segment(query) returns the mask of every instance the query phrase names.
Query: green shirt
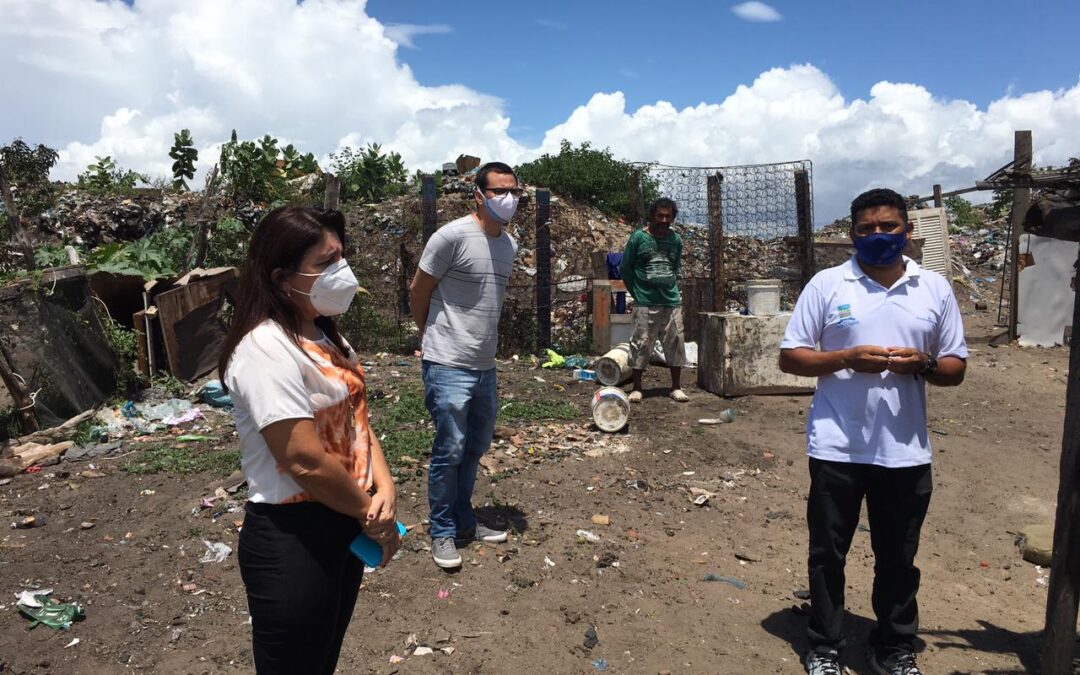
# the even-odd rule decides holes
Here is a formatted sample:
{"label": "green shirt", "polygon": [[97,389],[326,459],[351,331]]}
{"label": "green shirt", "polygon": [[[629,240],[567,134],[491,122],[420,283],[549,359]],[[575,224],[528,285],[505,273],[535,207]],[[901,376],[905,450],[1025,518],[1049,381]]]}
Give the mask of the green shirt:
{"label": "green shirt", "polygon": [[669,230],[668,236],[657,238],[640,228],[630,236],[624,249],[620,270],[622,279],[638,306],[652,306],[676,307],[681,305],[681,297],[677,283],[683,246],[681,237],[673,230]]}

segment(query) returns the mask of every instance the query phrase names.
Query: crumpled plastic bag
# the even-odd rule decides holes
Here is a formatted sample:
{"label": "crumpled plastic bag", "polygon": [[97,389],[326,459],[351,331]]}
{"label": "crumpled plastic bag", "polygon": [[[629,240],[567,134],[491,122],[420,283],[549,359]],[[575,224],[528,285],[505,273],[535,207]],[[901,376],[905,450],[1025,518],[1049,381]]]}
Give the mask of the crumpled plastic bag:
{"label": "crumpled plastic bag", "polygon": [[206,540],[202,540],[207,549],[207,551],[199,561],[201,563],[220,563],[224,561],[232,551],[232,548],[222,542],[213,543]]}
{"label": "crumpled plastic bag", "polygon": [[20,613],[32,620],[31,628],[41,624],[57,629],[68,630],[73,622],[83,620],[85,616],[85,609],[77,603],[60,603],[48,597],[52,589],[43,590],[24,592],[20,594],[17,604]]}
{"label": "crumpled plastic bag", "polygon": [[542,364],[541,368],[562,368],[565,362],[565,358],[553,350],[548,348],[546,352],[549,360]]}
{"label": "crumpled plastic bag", "polygon": [[215,379],[207,382],[198,390],[198,394],[204,402],[214,407],[232,408],[233,404],[230,394],[225,391],[224,387],[220,381]]}

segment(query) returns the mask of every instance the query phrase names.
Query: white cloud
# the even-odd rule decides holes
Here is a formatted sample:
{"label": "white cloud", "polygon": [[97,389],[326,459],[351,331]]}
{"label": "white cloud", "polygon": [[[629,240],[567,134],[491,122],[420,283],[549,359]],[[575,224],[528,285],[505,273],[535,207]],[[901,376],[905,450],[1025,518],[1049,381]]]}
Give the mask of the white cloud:
{"label": "white cloud", "polygon": [[918,84],[881,82],[853,99],[839,90],[826,73],[809,64],[772,69],[730,92],[709,92],[702,103],[680,109],[662,100],[629,111],[621,91],[599,92],[545,134],[539,147],[527,147],[510,136],[511,120],[501,99],[460,85],[424,86],[398,58],[399,44],[381,23],[367,16],[363,0],[231,0],[141,0],[132,8],[118,2],[0,0],[0,53],[15,55],[4,76],[9,103],[0,119],[0,143],[18,136],[62,149],[54,178],[71,180],[99,155],[111,155],[121,166],[154,175],[167,175],[173,131],[189,127],[200,149],[200,169],[207,169],[234,127],[242,139],[270,134],[324,158],[338,147],[375,141],[401,154],[410,168],[433,169],[463,153],[518,163],[557,149],[561,138],[610,148],[621,158],[681,165],[712,166],[812,159],[818,224],[843,214],[852,196],[870,185],[886,185],[905,193],[927,194],[935,181],[949,189],[970,185],[1011,159],[1013,129],[1032,129],[1038,164],[1059,164],[1080,153],[1080,82],[1056,91],[1009,92],[985,108],[936,96]]}
{"label": "white cloud", "polygon": [[390,39],[400,45],[412,49],[417,49],[413,39],[415,36],[433,34],[446,34],[454,32],[451,26],[443,24],[426,24],[422,25],[414,24],[387,24],[384,28],[385,35]]}
{"label": "white cloud", "polygon": [[742,19],[747,21],[756,22],[774,22],[782,19],[782,15],[774,8],[766,3],[755,0],[751,0],[732,7],[732,12]]}

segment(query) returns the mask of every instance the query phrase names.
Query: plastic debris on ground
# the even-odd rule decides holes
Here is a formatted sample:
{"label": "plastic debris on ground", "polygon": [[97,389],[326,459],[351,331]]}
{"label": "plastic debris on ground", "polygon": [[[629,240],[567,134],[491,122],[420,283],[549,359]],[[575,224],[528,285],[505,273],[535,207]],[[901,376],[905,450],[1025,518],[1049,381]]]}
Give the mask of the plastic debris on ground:
{"label": "plastic debris on ground", "polygon": [[54,589],[42,589],[30,591],[24,591],[18,594],[18,600],[16,604],[21,614],[32,620],[32,628],[41,624],[57,629],[68,630],[73,622],[85,619],[85,609],[77,603],[60,603],[48,597]]}
{"label": "plastic debris on ground", "polygon": [[576,530],[576,535],[578,538],[590,543],[598,543],[602,540],[599,536],[590,531],[582,529]]}
{"label": "plastic debris on ground", "polygon": [[603,672],[607,670],[609,665],[607,661],[601,658],[602,659],[597,659],[592,662],[592,665],[597,672]]}
{"label": "plastic debris on ground", "polygon": [[199,561],[201,563],[220,563],[224,561],[232,551],[232,548],[222,542],[213,543],[206,540],[202,540],[207,549],[207,551]]}
{"label": "plastic debris on ground", "polygon": [[562,368],[565,362],[565,358],[553,350],[547,348],[546,353],[548,357],[547,361],[543,363],[541,367],[546,369],[551,368]]}
{"label": "plastic debris on ground", "polygon": [[703,576],[703,581],[708,582],[719,582],[728,584],[740,590],[744,590],[749,587],[746,583],[736,578],[732,577],[717,575],[712,573],[708,573]]}
{"label": "plastic debris on ground", "polygon": [[230,394],[226,392],[221,382],[215,379],[205,383],[197,392],[202,401],[214,407],[227,408],[231,408],[233,404]]}

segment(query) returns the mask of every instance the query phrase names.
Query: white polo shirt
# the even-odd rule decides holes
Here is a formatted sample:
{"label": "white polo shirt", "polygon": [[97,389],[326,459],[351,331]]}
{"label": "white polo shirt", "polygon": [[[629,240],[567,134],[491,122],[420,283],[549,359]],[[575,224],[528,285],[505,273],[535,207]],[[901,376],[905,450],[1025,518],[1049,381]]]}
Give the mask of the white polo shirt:
{"label": "white polo shirt", "polygon": [[[809,347],[831,352],[862,345],[889,347],[911,347],[939,358],[947,355],[966,359],[968,355],[959,308],[948,281],[939,274],[922,268],[906,256],[904,275],[888,289],[866,276],[854,256],[849,261],[816,274],[799,297],[781,343],[781,349]],[[922,465],[932,461],[926,418],[925,381],[922,377],[890,373],[860,373],[847,369],[818,377],[808,419],[807,454],[821,460],[869,464],[893,468]]]}

